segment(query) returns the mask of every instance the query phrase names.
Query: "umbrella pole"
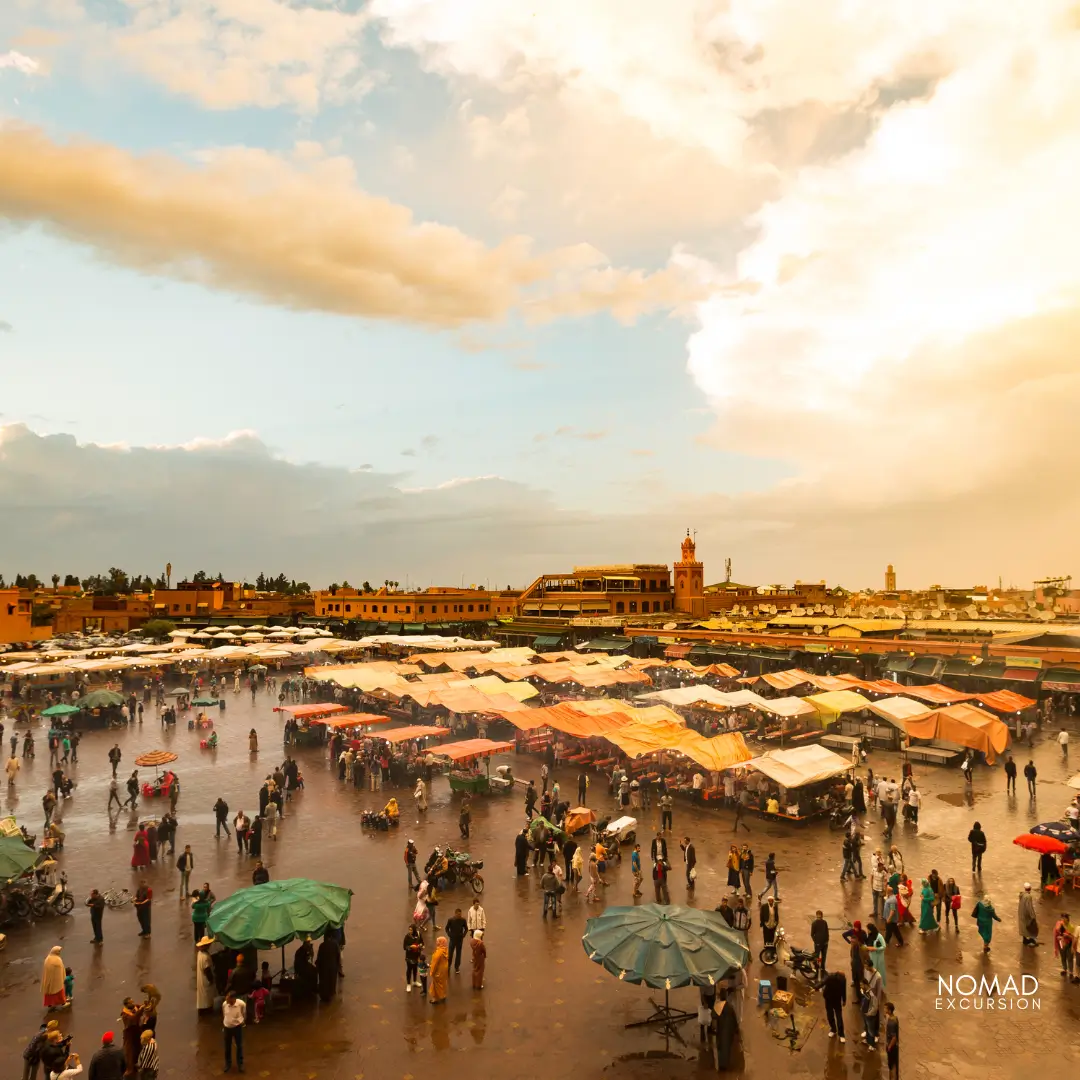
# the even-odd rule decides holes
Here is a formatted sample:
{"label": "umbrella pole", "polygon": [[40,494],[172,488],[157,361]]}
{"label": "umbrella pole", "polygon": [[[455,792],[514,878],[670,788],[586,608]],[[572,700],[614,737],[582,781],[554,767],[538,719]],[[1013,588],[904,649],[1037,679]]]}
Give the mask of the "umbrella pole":
{"label": "umbrella pole", "polygon": [[643,1026],[657,1026],[667,1037],[673,1037],[679,1041],[685,1043],[679,1031],[678,1025],[696,1018],[696,1013],[670,1008],[669,990],[665,989],[664,1005],[659,1005],[650,997],[650,1002],[653,1006],[653,1013],[644,1020],[632,1022],[625,1025],[627,1029]]}

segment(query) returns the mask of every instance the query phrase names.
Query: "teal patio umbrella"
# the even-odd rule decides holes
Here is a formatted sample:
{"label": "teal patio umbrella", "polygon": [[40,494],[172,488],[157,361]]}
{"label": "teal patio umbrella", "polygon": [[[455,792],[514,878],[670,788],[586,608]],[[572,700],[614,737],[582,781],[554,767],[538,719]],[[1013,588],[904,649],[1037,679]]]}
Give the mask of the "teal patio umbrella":
{"label": "teal patio umbrella", "polygon": [[50,717],[57,716],[64,716],[76,713],[80,711],[79,707],[66,704],[58,704],[49,707],[41,712],[42,716]]}
{"label": "teal patio umbrella", "polygon": [[38,857],[36,852],[25,844],[21,836],[0,837],[0,882],[6,883],[20,876],[35,865]]}
{"label": "teal patio umbrella", "polygon": [[665,996],[663,1007],[653,1002],[654,1014],[627,1027],[658,1024],[667,1032],[678,1037],[677,1024],[692,1018],[697,1014],[670,1009],[669,990],[687,986],[710,987],[748,965],[750,953],[742,934],[731,928],[720,913],[678,906],[644,904],[634,907],[612,907],[588,921],[582,943],[588,957],[621,980],[664,990]]}
{"label": "teal patio umbrella", "polygon": [[192,706],[203,707],[211,707],[216,705],[220,702],[218,698],[200,697],[192,701]]}
{"label": "teal patio umbrella", "polygon": [[119,694],[112,691],[99,689],[89,692],[81,701],[82,708],[92,709],[123,704],[124,698]]}
{"label": "teal patio umbrella", "polygon": [[240,890],[214,905],[208,921],[209,928],[216,938],[230,948],[237,949],[249,946],[264,950],[280,947],[301,936],[321,937],[327,929],[341,927],[350,913],[352,890],[331,884],[303,878],[293,878],[269,882]]}

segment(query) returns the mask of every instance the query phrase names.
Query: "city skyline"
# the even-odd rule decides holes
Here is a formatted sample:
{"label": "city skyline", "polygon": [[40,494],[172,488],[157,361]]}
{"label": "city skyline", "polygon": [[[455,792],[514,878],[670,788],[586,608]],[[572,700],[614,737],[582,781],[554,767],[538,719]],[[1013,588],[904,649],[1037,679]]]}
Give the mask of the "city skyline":
{"label": "city skyline", "polygon": [[738,581],[880,586],[886,563],[897,565],[900,587],[1029,581],[1069,570],[1080,500],[1072,487],[1080,369],[1074,357],[1080,218],[1070,191],[1080,152],[1076,21],[1064,0],[1027,11],[999,0],[975,7],[959,0],[912,9],[680,0],[660,11],[626,3],[527,5],[489,0],[260,0],[256,3],[50,0],[0,10],[0,346],[0,491],[8,572],[93,574],[112,564],[155,575],[160,558],[241,578],[271,565],[314,583],[360,578],[525,585],[539,573],[591,562],[673,561],[684,528],[694,527],[709,582],[731,557]]}

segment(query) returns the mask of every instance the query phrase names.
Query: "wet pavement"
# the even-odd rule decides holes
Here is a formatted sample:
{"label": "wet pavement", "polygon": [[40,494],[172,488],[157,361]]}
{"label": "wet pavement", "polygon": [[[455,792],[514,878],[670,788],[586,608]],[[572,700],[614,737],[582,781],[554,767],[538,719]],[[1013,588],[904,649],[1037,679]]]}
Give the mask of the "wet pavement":
{"label": "wet pavement", "polygon": [[[569,892],[562,917],[543,920],[537,878],[516,879],[512,865],[513,837],[523,819],[521,794],[475,800],[470,851],[485,862],[488,961],[484,991],[472,991],[467,959],[451,980],[448,1005],[436,1008],[404,990],[401,942],[413,905],[402,858],[404,840],[412,835],[424,860],[434,844],[458,838],[457,815],[445,778],[435,782],[428,814],[419,823],[407,792],[398,792],[405,810],[401,830],[374,834],[360,828],[361,810],[381,807],[387,795],[342,789],[318,750],[300,750],[307,787],[290,805],[277,842],[263,840],[263,859],[274,878],[309,875],[354,888],[341,997],[333,1002],[274,1014],[246,1034],[248,1075],[336,1080],[444,1075],[463,1068],[503,1078],[700,1076],[712,1070],[693,1023],[683,1026],[687,1046],[623,1024],[647,1015],[650,990],[620,983],[586,958],[579,942],[587,917],[603,908]],[[1002,769],[979,768],[968,800],[959,771],[917,766],[916,779],[924,795],[920,830],[898,826],[896,838],[915,882],[933,868],[957,880],[964,896],[959,933],[907,934],[905,948],[887,950],[887,992],[901,1019],[901,1075],[1004,1080],[1041,1069],[1056,1077],[1080,1060],[1073,1036],[1080,1007],[1080,989],[1060,979],[1049,934],[1057,911],[1080,906],[1072,897],[1038,902],[1041,947],[1022,950],[1016,926],[1016,896],[1025,881],[1038,882],[1037,857],[1010,844],[1013,837],[1038,821],[1057,818],[1072,794],[1063,782],[1072,772],[1052,742],[1036,743],[1037,801],[1005,795]],[[76,794],[63,808],[67,845],[61,859],[78,904],[74,916],[9,928],[6,950],[0,954],[0,1079],[21,1075],[21,1048],[42,1020],[39,985],[42,960],[56,942],[76,975],[75,1004],[57,1016],[87,1062],[105,1029],[116,1029],[121,1000],[149,980],[162,990],[159,1029],[163,1076],[214,1077],[222,1072],[220,1021],[196,1015],[190,912],[179,900],[175,858],[158,863],[147,875],[154,892],[152,939],[141,940],[132,907],[105,912],[105,945],[93,948],[84,899],[91,887],[136,886],[129,863],[135,817],[106,815],[111,733],[95,732],[82,741]],[[250,883],[253,859],[238,856],[234,840],[215,840],[211,807],[220,794],[235,812],[253,812],[261,779],[281,760],[281,722],[267,697],[230,696],[216,756],[199,750],[199,736],[182,724],[164,736],[154,721],[121,733],[122,778],[138,753],[164,745],[180,754],[179,846],[191,844],[196,860],[193,883],[209,880],[219,899]],[[839,930],[851,918],[865,921],[871,905],[869,881],[840,884],[840,837],[821,822],[797,829],[752,818],[737,840],[751,842],[758,863],[754,888],[763,887],[761,868],[770,850],[778,856],[784,925],[792,942],[809,947],[809,921],[820,906],[833,930],[830,966],[849,970]],[[757,979],[782,973],[759,965],[760,930],[754,926],[743,1040],[730,1071],[741,1076],[885,1077],[885,1054],[829,1039],[819,995],[798,990],[799,1049],[773,1036],[756,1001]],[[696,895],[688,899],[679,866],[673,871],[672,901],[712,908],[725,893],[725,857],[734,815],[676,804],[674,837],[693,836],[700,861]],[[938,976],[1023,974],[1040,979],[1038,1011],[977,1012],[937,1009]],[[20,774],[18,792],[2,802],[34,831],[41,830],[40,800],[50,773],[46,752]],[[993,896],[1001,919],[990,956],[984,957],[969,911],[981,890]],[[966,834],[977,817],[990,838],[981,881],[972,878]],[[608,873],[607,904],[632,903],[628,860]],[[460,887],[444,895],[439,921],[471,901]],[[870,761],[876,773],[900,774],[898,757],[875,752]],[[646,852],[659,814],[643,812],[639,837]],[[673,991],[672,1004],[696,1009],[696,990]],[[849,1037],[860,1029],[857,1005],[850,1000],[845,1014]],[[515,773],[539,776],[536,759],[518,758]],[[256,726],[262,749],[257,757],[247,753],[247,731]],[[573,775],[556,771],[565,791],[575,786]],[[872,842],[880,827],[872,814]]]}

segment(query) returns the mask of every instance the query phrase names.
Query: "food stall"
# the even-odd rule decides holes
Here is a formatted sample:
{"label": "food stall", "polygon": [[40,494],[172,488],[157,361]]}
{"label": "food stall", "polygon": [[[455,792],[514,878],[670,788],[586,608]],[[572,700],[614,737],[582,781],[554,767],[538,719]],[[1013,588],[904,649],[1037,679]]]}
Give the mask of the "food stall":
{"label": "food stall", "polygon": [[[833,790],[852,766],[850,761],[820,745],[812,744],[785,749],[769,751],[745,764],[746,771],[758,773],[763,782],[758,784],[759,804],[748,808],[757,810],[767,817],[775,817],[795,823],[805,822],[828,812]],[[779,804],[778,812],[771,813],[764,807],[771,796]]]}
{"label": "food stall", "polygon": [[[490,757],[496,754],[513,752],[514,742],[498,742],[486,739],[473,739],[455,743],[444,744],[431,749],[431,755],[450,761],[449,782],[452,791],[467,792],[474,794],[486,794],[492,790],[490,782]],[[478,764],[483,759],[486,768],[482,772]]]}

